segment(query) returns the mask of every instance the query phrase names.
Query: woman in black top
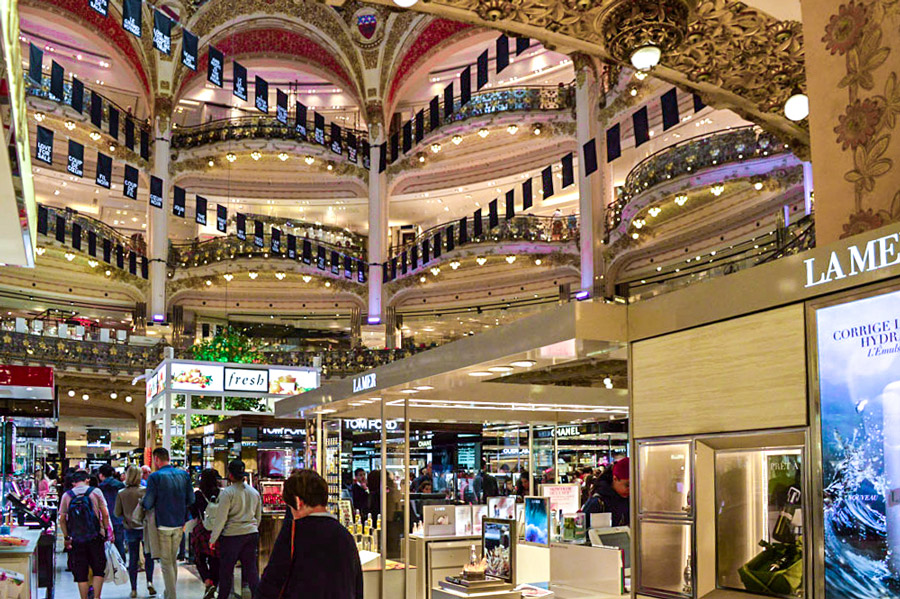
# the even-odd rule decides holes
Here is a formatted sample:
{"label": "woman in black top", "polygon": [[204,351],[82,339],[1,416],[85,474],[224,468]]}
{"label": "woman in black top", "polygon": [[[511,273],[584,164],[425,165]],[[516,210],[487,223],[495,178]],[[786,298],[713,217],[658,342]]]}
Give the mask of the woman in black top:
{"label": "woman in black top", "polygon": [[215,595],[219,579],[219,559],[218,552],[211,549],[209,543],[211,531],[203,525],[203,515],[209,503],[217,500],[220,490],[218,483],[220,478],[218,472],[214,469],[206,469],[201,472],[198,488],[195,492],[195,501],[189,509],[191,516],[199,521],[191,533],[190,541],[195,555],[195,563],[201,578],[206,586],[205,599],[210,599]]}

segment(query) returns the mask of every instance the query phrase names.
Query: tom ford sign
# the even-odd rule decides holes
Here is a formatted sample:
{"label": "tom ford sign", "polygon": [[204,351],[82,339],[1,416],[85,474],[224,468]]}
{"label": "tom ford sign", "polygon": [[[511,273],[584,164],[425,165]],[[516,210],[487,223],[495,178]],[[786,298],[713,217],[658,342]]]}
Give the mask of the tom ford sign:
{"label": "tom ford sign", "polygon": [[815,258],[804,260],[806,272],[806,288],[815,286],[900,264],[900,253],[897,246],[900,241],[900,233],[895,233],[868,241],[862,249],[857,245],[850,246],[843,251],[832,251],[828,257],[827,263],[818,263]]}

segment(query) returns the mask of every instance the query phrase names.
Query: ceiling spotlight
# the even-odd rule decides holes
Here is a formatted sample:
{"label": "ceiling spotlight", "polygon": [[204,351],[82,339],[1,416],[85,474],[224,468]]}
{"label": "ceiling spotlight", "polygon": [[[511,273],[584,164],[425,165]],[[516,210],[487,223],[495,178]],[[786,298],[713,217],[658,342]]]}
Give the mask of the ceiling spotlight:
{"label": "ceiling spotlight", "polygon": [[648,210],[648,212],[651,217],[655,217],[659,215],[661,211],[661,207],[653,207]]}
{"label": "ceiling spotlight", "polygon": [[417,154],[418,162],[420,163],[424,163],[426,158],[424,153],[421,153],[421,152]]}
{"label": "ceiling spotlight", "polygon": [[431,274],[434,276],[437,276],[441,273],[440,268],[435,266],[430,269]]}
{"label": "ceiling spotlight", "polygon": [[254,271],[250,271],[249,270],[248,275],[251,280],[255,280],[258,276],[258,272]]}
{"label": "ceiling spotlight", "polygon": [[46,250],[46,248],[42,247],[37,247],[35,250],[36,254],[40,256],[44,255]]}
{"label": "ceiling spotlight", "polygon": [[35,120],[38,122],[43,122],[45,119],[45,114],[42,112],[36,112],[34,116]]}
{"label": "ceiling spotlight", "polygon": [[685,194],[680,194],[676,196],[674,200],[675,202],[678,206],[684,206],[688,199],[687,195]]}
{"label": "ceiling spotlight", "polygon": [[236,159],[236,155],[230,152],[225,155],[227,161],[233,163]]}
{"label": "ceiling spotlight", "polygon": [[754,185],[755,190],[759,191],[762,190],[763,186],[763,183],[761,182],[756,182]]}
{"label": "ceiling spotlight", "polygon": [[208,279],[205,280],[205,285],[208,286],[212,286],[212,280]]}
{"label": "ceiling spotlight", "polygon": [[75,122],[71,120],[67,120],[64,124],[65,128],[70,131],[74,130],[76,126]]}
{"label": "ceiling spotlight", "polygon": [[721,195],[724,191],[724,186],[720,184],[716,185],[714,185],[710,190],[713,195],[717,197]]}
{"label": "ceiling spotlight", "polygon": [[275,273],[275,277],[280,281],[284,280],[286,277],[286,273],[282,271],[280,271]]}
{"label": "ceiling spotlight", "polygon": [[442,147],[440,143],[435,142],[430,145],[430,147],[431,151],[436,154],[437,153],[441,151]]}
{"label": "ceiling spotlight", "polygon": [[92,268],[95,268],[97,265],[98,267],[98,261],[93,259],[89,259],[88,261],[88,265]]}
{"label": "ceiling spotlight", "polygon": [[473,371],[468,373],[467,372],[468,376],[477,377],[487,377],[492,376],[492,373],[487,371]]}
{"label": "ceiling spotlight", "polygon": [[419,0],[393,0],[396,5],[402,8],[409,8],[415,5]]}
{"label": "ceiling spotlight", "polygon": [[538,134],[539,136],[542,132],[540,125],[535,125],[532,130],[532,133],[537,136]]}
{"label": "ceiling spotlight", "polygon": [[75,256],[74,253],[70,252],[66,252],[64,255],[65,259],[70,262],[74,260]]}
{"label": "ceiling spotlight", "polygon": [[324,285],[326,288],[330,288],[331,287],[331,283],[330,281],[326,281]]}
{"label": "ceiling spotlight", "polygon": [[659,64],[662,52],[659,47],[652,45],[648,45],[637,49],[631,54],[630,60],[633,66],[639,71],[647,71]]}
{"label": "ceiling spotlight", "polygon": [[128,403],[131,403],[133,400],[132,396],[129,395],[125,397],[125,401]]}
{"label": "ceiling spotlight", "polygon": [[227,273],[223,275],[223,278],[228,282],[232,281],[234,277],[234,275],[230,273]]}
{"label": "ceiling spotlight", "polygon": [[784,108],[785,116],[792,121],[800,121],[806,118],[809,114],[809,100],[807,95],[796,91],[785,103]]}
{"label": "ceiling spotlight", "polygon": [[460,264],[460,262],[455,260],[450,262],[450,266],[452,270],[456,270],[459,268]]}
{"label": "ceiling spotlight", "polygon": [[69,390],[68,392],[68,396],[70,397],[74,397],[76,393],[74,390]]}
{"label": "ceiling spotlight", "polygon": [[517,133],[518,129],[518,125],[517,125],[513,123],[507,126],[507,132],[512,135],[516,133]]}
{"label": "ceiling spotlight", "polygon": [[109,269],[108,268],[105,272],[105,276],[109,277],[110,275],[111,277],[111,270]]}
{"label": "ceiling spotlight", "polygon": [[89,134],[89,136],[93,141],[97,141],[101,138],[101,134],[99,132],[93,131]]}
{"label": "ceiling spotlight", "polygon": [[308,165],[312,165],[315,161],[315,160],[312,156],[308,155],[304,157],[304,162]]}
{"label": "ceiling spotlight", "polygon": [[456,134],[452,136],[451,140],[454,145],[458,145],[463,141],[463,137],[458,134]]}
{"label": "ceiling spotlight", "polygon": [[113,399],[117,399],[118,396],[116,392],[111,392],[110,394],[110,398]]}
{"label": "ceiling spotlight", "polygon": [[642,81],[647,78],[647,73],[642,71],[637,71],[634,75],[634,76],[637,80]]}
{"label": "ceiling spotlight", "polygon": [[640,229],[645,225],[645,221],[641,219],[634,219],[633,224],[636,229]]}
{"label": "ceiling spotlight", "polygon": [[483,127],[478,130],[477,134],[482,138],[486,138],[489,134],[489,130]]}
{"label": "ceiling spotlight", "polygon": [[326,167],[328,171],[333,171],[334,166],[333,163],[329,162],[328,163]]}
{"label": "ceiling spotlight", "polygon": [[534,264],[538,266],[539,266],[542,264],[542,260],[539,258],[537,258],[534,260]]}
{"label": "ceiling spotlight", "polygon": [[116,145],[111,143],[109,146],[109,150],[112,154],[113,153],[116,151]]}
{"label": "ceiling spotlight", "polygon": [[476,263],[480,266],[484,265],[486,263],[487,259],[488,258],[482,257],[476,257]]}
{"label": "ceiling spotlight", "polygon": [[533,366],[537,363],[533,360],[517,360],[510,363],[513,367],[529,368]]}
{"label": "ceiling spotlight", "polygon": [[420,280],[420,283],[426,283],[427,280],[425,276],[421,276],[419,280]]}
{"label": "ceiling spotlight", "polygon": [[89,394],[86,393],[82,395],[82,399],[85,401],[88,401],[89,399]]}
{"label": "ceiling spotlight", "polygon": [[208,165],[209,167],[213,167],[215,164],[214,159],[209,159],[208,161]]}
{"label": "ceiling spotlight", "polygon": [[311,281],[312,277],[309,275],[304,275],[301,277],[304,283],[308,283]]}
{"label": "ceiling spotlight", "polygon": [[288,160],[289,156],[286,152],[281,152],[278,154],[278,158],[283,162]]}
{"label": "ceiling spotlight", "polygon": [[635,232],[633,233],[632,234],[632,239],[636,240],[639,239],[639,233]]}
{"label": "ceiling spotlight", "polygon": [[250,155],[253,160],[257,161],[261,158],[261,153],[257,150],[253,150]]}
{"label": "ceiling spotlight", "polygon": [[629,89],[629,94],[633,97],[635,97],[637,94],[638,93],[636,88],[633,87]]}
{"label": "ceiling spotlight", "polygon": [[509,255],[505,258],[507,262],[507,263],[511,264],[515,262],[516,260],[516,256],[514,255]]}

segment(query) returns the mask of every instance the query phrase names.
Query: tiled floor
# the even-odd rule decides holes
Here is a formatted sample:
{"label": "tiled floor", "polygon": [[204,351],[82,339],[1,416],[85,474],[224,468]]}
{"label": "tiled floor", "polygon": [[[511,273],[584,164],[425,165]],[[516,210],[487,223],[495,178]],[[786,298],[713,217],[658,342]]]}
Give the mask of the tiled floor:
{"label": "tiled floor", "polygon": [[[176,590],[178,599],[202,599],[205,588],[196,573],[196,569],[192,565],[179,564]],[[58,553],[57,558],[56,591],[55,595],[56,599],[79,599],[78,589],[71,573],[66,571],[66,557],[65,553]],[[131,590],[130,584],[116,585],[110,582],[103,585],[101,599],[129,599]],[[157,564],[154,574],[154,583],[158,599],[163,599],[165,587],[160,569]],[[143,571],[138,575],[138,597],[142,599],[149,597],[146,586],[146,581]]]}

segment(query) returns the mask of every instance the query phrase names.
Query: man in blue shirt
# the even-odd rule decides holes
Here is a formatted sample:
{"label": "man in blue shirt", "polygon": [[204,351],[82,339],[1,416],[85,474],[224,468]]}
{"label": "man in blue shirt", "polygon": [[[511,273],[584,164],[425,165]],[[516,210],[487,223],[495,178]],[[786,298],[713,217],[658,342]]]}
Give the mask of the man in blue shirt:
{"label": "man in blue shirt", "polygon": [[176,599],[177,564],[176,560],[183,532],[183,526],[188,518],[188,507],[194,503],[194,494],[189,474],[170,465],[169,451],[164,448],[157,448],[152,452],[155,471],[148,477],[147,490],[142,503],[145,510],[155,510],[156,525],[159,533],[159,556],[165,584],[165,599]]}

